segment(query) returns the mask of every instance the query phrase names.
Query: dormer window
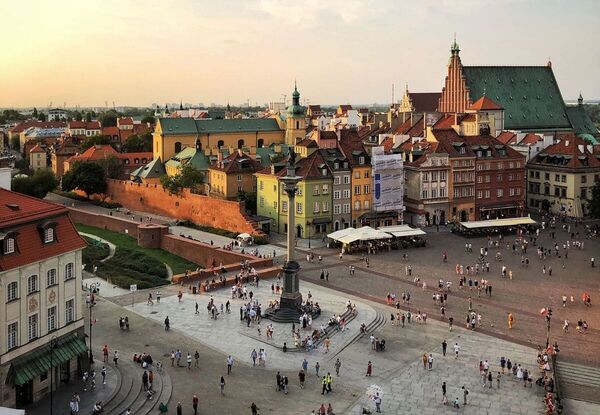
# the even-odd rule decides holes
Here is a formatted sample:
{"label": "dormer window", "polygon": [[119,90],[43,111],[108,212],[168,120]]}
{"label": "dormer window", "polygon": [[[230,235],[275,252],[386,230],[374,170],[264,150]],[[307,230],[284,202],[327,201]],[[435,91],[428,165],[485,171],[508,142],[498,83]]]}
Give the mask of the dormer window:
{"label": "dormer window", "polygon": [[359,164],[361,165],[365,164],[365,158],[366,157],[362,156],[360,157],[359,158]]}
{"label": "dormer window", "polygon": [[465,154],[466,152],[466,151],[465,147],[460,147],[459,149],[459,153],[461,154]]}
{"label": "dormer window", "polygon": [[54,228],[50,227],[44,229],[44,234],[43,232],[44,238],[44,243],[49,243],[54,242]]}
{"label": "dormer window", "polygon": [[5,255],[14,253],[15,251],[15,239],[13,238],[8,238],[4,240],[4,247],[3,252]]}
{"label": "dormer window", "polygon": [[322,169],[322,176],[327,176],[327,171],[324,167],[324,169]]}

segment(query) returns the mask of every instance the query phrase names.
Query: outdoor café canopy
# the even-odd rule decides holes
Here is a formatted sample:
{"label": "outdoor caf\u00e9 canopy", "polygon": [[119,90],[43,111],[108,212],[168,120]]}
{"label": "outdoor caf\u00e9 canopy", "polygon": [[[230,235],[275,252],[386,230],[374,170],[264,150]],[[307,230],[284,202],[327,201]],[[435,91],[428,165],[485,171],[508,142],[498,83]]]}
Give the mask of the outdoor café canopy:
{"label": "outdoor caf\u00e9 canopy", "polygon": [[476,229],[498,227],[512,227],[522,225],[532,225],[538,223],[529,217],[520,217],[518,218],[510,218],[490,220],[477,221],[465,222],[460,222],[461,226],[467,229]]}
{"label": "outdoor caf\u00e9 canopy", "polygon": [[418,228],[412,228],[408,225],[400,225],[379,227],[378,230],[385,232],[392,235],[397,238],[401,237],[405,237],[418,236],[426,235],[426,232]]}
{"label": "outdoor caf\u00e9 canopy", "polygon": [[392,237],[388,233],[378,230],[372,228],[368,226],[364,226],[358,229],[350,228],[338,231],[328,235],[328,237],[344,244],[347,244],[358,241],[366,241],[386,239],[390,239]]}

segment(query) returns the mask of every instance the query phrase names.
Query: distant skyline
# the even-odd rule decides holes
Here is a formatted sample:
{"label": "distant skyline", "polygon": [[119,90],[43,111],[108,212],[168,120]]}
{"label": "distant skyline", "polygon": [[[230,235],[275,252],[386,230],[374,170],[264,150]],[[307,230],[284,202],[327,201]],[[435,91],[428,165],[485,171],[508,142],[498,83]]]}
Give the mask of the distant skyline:
{"label": "distant skyline", "polygon": [[5,44],[0,62],[0,107],[47,107],[50,102],[56,107],[93,106],[148,106],[154,102],[232,103],[238,105],[249,100],[251,105],[283,100],[284,93],[290,100],[295,78],[302,97],[316,104],[356,103],[381,105],[391,103],[391,85],[395,84],[395,101],[399,100],[407,82],[410,90],[418,92],[438,92],[443,87],[450,47],[455,32],[464,65],[545,65],[550,58],[564,100],[574,100],[582,92],[585,99],[600,99],[600,1],[594,0],[422,0],[418,2],[387,0],[247,0],[209,1],[187,0],[164,0],[160,2],[100,0],[46,2],[41,0],[24,0],[0,5],[0,35]]}

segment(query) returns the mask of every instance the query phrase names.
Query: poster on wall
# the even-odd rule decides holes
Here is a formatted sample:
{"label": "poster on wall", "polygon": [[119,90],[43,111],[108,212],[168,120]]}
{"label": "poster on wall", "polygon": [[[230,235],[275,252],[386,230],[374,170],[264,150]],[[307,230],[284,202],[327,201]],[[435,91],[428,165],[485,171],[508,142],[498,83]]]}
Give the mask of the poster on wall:
{"label": "poster on wall", "polygon": [[373,209],[378,212],[391,210],[404,211],[403,197],[404,193],[404,183],[403,160],[402,155],[398,154],[385,154],[383,147],[374,147],[372,151],[373,181]]}

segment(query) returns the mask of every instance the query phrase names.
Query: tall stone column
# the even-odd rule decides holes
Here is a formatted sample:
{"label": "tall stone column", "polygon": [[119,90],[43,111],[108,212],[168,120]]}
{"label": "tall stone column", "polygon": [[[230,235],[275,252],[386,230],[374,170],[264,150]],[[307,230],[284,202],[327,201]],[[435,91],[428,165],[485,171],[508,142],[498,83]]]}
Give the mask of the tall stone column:
{"label": "tall stone column", "polygon": [[297,190],[297,184],[301,178],[295,175],[294,159],[287,166],[287,175],[281,179],[285,186],[285,190],[288,196],[288,205],[287,220],[288,224],[287,231],[287,260],[283,268],[284,274],[284,281],[282,294],[280,300],[280,309],[297,310],[302,302],[302,296],[299,290],[299,279],[297,273],[301,267],[295,259],[295,197]]}

